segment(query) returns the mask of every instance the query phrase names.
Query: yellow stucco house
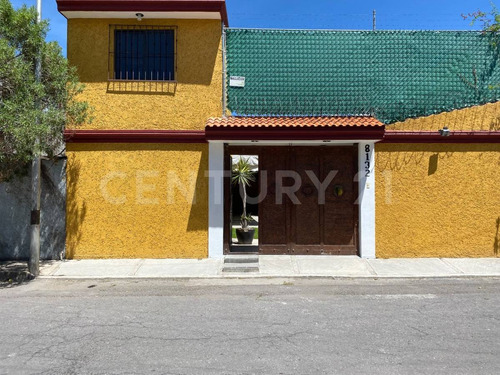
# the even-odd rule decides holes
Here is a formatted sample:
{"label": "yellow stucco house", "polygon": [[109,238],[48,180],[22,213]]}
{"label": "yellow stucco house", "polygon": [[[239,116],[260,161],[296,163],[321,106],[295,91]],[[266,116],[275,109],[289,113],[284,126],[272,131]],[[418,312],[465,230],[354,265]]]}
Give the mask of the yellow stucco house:
{"label": "yellow stucco house", "polygon": [[[83,127],[67,130],[67,229],[66,252],[68,258],[218,258],[231,253],[357,255],[363,257],[498,257],[500,236],[500,119],[499,93],[492,83],[500,81],[500,70],[487,64],[494,51],[478,32],[356,32],[313,30],[262,30],[229,28],[225,0],[177,1],[57,0],[59,10],[68,20],[68,58],[87,87],[81,99],[93,105],[95,121]],[[252,225],[259,230],[254,241],[246,246],[237,245],[232,236],[242,204],[231,181],[232,162],[242,156],[256,160],[251,205]]]}

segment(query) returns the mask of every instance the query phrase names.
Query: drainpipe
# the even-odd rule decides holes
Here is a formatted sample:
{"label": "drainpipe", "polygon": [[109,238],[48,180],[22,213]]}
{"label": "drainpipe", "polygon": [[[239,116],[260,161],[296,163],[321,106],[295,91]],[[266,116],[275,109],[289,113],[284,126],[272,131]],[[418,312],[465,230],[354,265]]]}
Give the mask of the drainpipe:
{"label": "drainpipe", "polygon": [[225,26],[223,22],[222,23],[222,117],[224,118],[226,117],[227,101],[227,77],[226,56],[226,37]]}

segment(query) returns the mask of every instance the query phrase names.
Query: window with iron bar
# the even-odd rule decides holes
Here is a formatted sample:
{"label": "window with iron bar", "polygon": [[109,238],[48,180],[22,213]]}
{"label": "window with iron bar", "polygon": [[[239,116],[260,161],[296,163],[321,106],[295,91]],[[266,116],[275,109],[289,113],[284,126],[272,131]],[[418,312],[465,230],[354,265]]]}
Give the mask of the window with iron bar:
{"label": "window with iron bar", "polygon": [[176,27],[163,26],[143,25],[139,26],[133,25],[110,25],[109,50],[108,75],[110,81],[175,81],[176,77]]}

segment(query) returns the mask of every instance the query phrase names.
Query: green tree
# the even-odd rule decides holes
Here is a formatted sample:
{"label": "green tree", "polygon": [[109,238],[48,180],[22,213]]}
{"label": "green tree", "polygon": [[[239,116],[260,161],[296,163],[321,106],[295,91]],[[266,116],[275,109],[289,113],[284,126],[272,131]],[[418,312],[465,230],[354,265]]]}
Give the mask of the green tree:
{"label": "green tree", "polygon": [[[83,91],[83,85],[79,83],[75,68],[69,66],[67,59],[62,54],[61,47],[55,42],[46,42],[45,40],[49,25],[47,21],[37,22],[37,12],[35,8],[25,6],[15,10],[9,0],[0,0],[0,177],[7,178],[24,167],[36,157],[42,155],[51,157],[63,150],[63,131],[66,125],[80,125],[90,120],[88,104],[77,100],[77,96]],[[36,70],[37,58],[41,58],[41,79],[37,80]]]}
{"label": "green tree", "polygon": [[471,26],[480,23],[481,27],[484,32],[497,33],[500,31],[500,13],[498,9],[495,4],[491,1],[491,11],[487,12],[481,10],[461,15],[466,20],[470,20]]}

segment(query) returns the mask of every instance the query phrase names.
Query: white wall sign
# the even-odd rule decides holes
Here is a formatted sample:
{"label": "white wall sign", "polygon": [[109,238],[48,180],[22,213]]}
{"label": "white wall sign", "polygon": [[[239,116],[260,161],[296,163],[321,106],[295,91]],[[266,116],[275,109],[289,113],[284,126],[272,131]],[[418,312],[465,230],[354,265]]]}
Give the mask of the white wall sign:
{"label": "white wall sign", "polygon": [[231,76],[230,79],[230,87],[245,87],[245,77],[239,76]]}

